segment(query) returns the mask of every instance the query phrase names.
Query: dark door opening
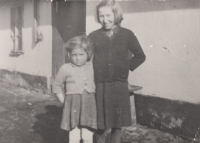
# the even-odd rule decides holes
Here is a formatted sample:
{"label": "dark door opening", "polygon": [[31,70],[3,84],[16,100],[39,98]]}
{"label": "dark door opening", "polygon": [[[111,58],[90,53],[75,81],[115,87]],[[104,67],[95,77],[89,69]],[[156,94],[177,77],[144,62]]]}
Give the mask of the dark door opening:
{"label": "dark door opening", "polygon": [[62,64],[69,62],[66,54],[65,53],[64,45],[66,41],[73,37],[77,35],[84,34],[85,34],[86,30],[86,1],[82,0],[83,1],[63,1],[57,2],[59,1],[53,1],[52,4],[52,16],[53,34],[53,38],[52,42],[53,49],[52,54],[53,52],[52,63],[52,75],[54,78],[56,74],[58,70]]}

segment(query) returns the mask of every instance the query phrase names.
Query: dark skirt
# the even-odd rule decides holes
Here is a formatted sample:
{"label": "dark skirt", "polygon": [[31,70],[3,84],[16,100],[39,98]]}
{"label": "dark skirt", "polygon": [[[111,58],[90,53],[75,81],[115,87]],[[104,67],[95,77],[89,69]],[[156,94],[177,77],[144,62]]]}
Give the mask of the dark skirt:
{"label": "dark skirt", "polygon": [[82,126],[94,129],[97,129],[97,113],[96,104],[95,93],[89,93],[85,90],[84,89],[83,94],[74,94],[66,95],[65,100],[63,111],[62,119],[61,124],[61,128],[65,130],[69,131],[74,128],[78,126]]}
{"label": "dark skirt", "polygon": [[131,126],[131,119],[130,100],[128,86],[128,82],[114,81],[115,82],[110,82],[96,83],[96,91],[97,111],[97,125],[98,129],[102,129],[103,130],[111,128],[119,128],[127,126]]}

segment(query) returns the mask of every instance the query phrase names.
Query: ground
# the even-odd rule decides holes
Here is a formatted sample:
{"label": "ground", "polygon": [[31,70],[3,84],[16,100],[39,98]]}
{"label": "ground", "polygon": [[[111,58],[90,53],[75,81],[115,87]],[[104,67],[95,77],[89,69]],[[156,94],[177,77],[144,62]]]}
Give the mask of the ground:
{"label": "ground", "polygon": [[[29,91],[19,87],[14,86],[4,82],[0,82],[0,143],[67,143],[68,137],[68,133],[65,131],[59,128],[60,123],[62,114],[62,109],[61,105],[55,97],[51,95],[41,94],[33,91]],[[129,127],[123,129],[123,143],[194,143],[191,141],[184,140],[176,136],[153,129],[152,129],[139,125],[136,127]]]}

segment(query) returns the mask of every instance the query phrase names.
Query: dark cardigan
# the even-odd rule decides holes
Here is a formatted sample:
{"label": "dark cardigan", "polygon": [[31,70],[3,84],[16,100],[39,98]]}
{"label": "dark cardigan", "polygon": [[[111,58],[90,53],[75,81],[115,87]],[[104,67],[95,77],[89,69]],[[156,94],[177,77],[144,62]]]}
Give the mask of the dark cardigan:
{"label": "dark cardigan", "polygon": [[[95,82],[118,81],[127,81],[129,70],[133,71],[134,70],[145,61],[146,57],[136,37],[133,32],[127,29],[117,26],[113,31],[114,35],[110,38],[108,37],[102,29],[97,30],[89,34],[89,37],[93,45],[94,49],[94,56],[93,60],[94,68]],[[134,55],[130,60],[129,55],[129,50]]]}

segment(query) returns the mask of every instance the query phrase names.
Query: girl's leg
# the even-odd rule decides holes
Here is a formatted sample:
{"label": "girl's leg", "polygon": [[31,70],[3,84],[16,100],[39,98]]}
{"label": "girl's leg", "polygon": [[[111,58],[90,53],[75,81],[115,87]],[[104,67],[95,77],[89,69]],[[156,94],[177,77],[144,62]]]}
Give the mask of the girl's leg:
{"label": "girl's leg", "polygon": [[93,143],[93,135],[94,133],[88,129],[86,128],[81,128],[81,135],[83,142],[84,143]]}
{"label": "girl's leg", "polygon": [[69,133],[69,143],[80,143],[80,129],[76,127],[77,128],[72,129]]}
{"label": "girl's leg", "polygon": [[119,128],[113,128],[111,132],[111,143],[121,143],[121,129]]}
{"label": "girl's leg", "polygon": [[95,139],[94,143],[110,143],[110,137],[111,131],[110,133],[111,129],[106,129],[108,130],[98,130],[95,132],[95,136],[94,139]]}

